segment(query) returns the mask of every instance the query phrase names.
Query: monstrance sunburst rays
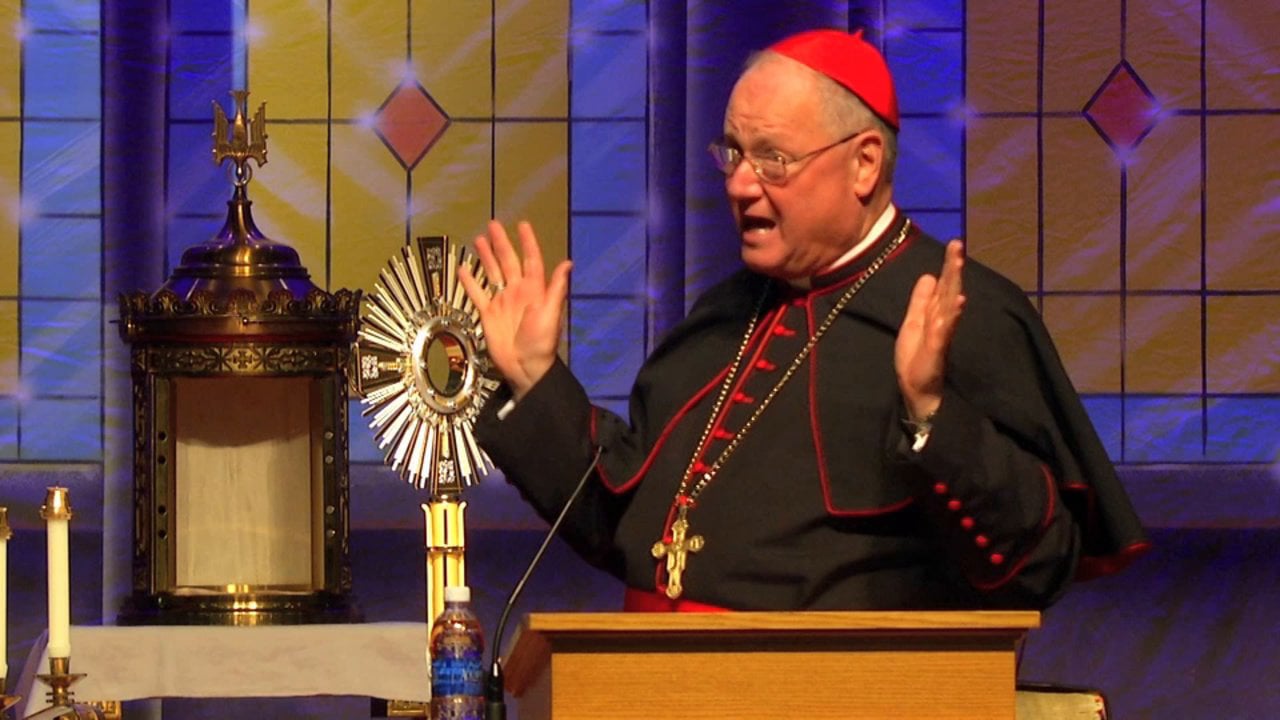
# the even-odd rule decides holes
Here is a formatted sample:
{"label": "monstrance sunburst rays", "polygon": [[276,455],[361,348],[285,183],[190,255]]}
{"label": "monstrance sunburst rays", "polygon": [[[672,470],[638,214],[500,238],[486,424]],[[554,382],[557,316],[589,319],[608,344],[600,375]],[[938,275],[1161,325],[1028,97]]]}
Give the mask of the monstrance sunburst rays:
{"label": "monstrance sunburst rays", "polygon": [[429,488],[433,495],[452,495],[474,484],[494,466],[476,443],[472,431],[476,415],[499,383],[493,378],[478,313],[458,280],[457,270],[464,262],[485,290],[490,286],[477,259],[463,247],[454,248],[447,237],[424,237],[406,244],[381,272],[373,292],[366,296],[356,350],[360,381],[357,388],[379,448],[385,450],[385,462],[417,488]]}

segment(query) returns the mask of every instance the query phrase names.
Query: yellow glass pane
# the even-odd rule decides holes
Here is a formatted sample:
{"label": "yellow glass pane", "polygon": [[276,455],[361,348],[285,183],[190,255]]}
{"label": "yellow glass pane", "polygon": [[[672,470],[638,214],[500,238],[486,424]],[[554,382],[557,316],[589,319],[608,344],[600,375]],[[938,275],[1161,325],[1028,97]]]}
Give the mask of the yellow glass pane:
{"label": "yellow glass pane", "polygon": [[408,64],[407,28],[408,16],[408,2],[369,2],[365,0],[336,0],[333,4],[332,39],[333,112],[335,118],[351,119],[371,116],[406,77]]}
{"label": "yellow glass pane", "polygon": [[18,302],[13,300],[0,300],[0,395],[14,395],[19,393],[18,365],[19,349]]}
{"label": "yellow glass pane", "polygon": [[1210,2],[1205,5],[1206,20],[1205,69],[1208,108],[1213,109],[1245,108],[1273,110],[1280,105],[1280,83],[1275,70],[1280,66],[1280,43],[1276,43],[1276,35],[1280,28],[1280,15],[1274,2],[1250,2],[1246,0],[1235,0],[1231,2]]}
{"label": "yellow glass pane", "polygon": [[0,43],[0,116],[19,116],[21,107],[21,69],[22,43],[14,41],[14,35],[20,24],[23,2],[6,2],[0,4],[0,27],[5,34],[5,42]]}
{"label": "yellow glass pane", "polygon": [[1081,111],[1120,61],[1121,4],[1111,0],[1073,0],[1069,2],[1044,2],[1044,110],[1051,112]]}
{"label": "yellow glass pane", "polygon": [[548,268],[567,257],[568,239],[568,123],[509,123],[497,127],[496,170],[494,182],[496,216],[509,224],[525,218],[532,223],[542,243],[544,258]]}
{"label": "yellow glass pane", "polygon": [[1125,390],[1131,393],[1199,393],[1201,389],[1201,310],[1199,297],[1183,296],[1131,296],[1127,298],[1125,330]]}
{"label": "yellow glass pane", "polygon": [[[337,124],[332,129],[333,155],[332,163],[331,240],[331,287],[370,290],[388,259],[402,247],[406,239],[405,227],[407,188],[406,172],[371,129]],[[442,142],[453,133],[451,129],[446,132]]]}
{"label": "yellow glass pane", "polygon": [[497,115],[509,117],[565,117],[569,111],[567,41],[569,30],[569,13],[568,0],[545,0],[535,3],[522,0],[498,0],[496,6],[497,27],[494,43],[496,53],[495,86]]}
{"label": "yellow glass pane", "polygon": [[1134,151],[1128,164],[1128,188],[1126,257],[1127,287],[1134,290],[1199,289],[1201,281],[1201,188],[1199,119],[1191,117],[1170,117],[1162,120]]}
{"label": "yellow glass pane", "polygon": [[268,124],[268,156],[269,162],[256,172],[249,189],[255,220],[259,228],[267,237],[290,246],[297,250],[314,283],[322,288],[327,286],[325,224],[326,202],[326,127],[322,125]]}
{"label": "yellow glass pane", "polygon": [[1034,112],[1037,106],[1038,14],[1034,3],[1010,3],[1003,0],[970,0],[966,4],[966,103],[977,112]]}
{"label": "yellow glass pane", "polygon": [[[464,2],[453,0],[428,0],[414,3],[413,12],[413,60],[414,68],[423,85],[450,117],[489,117],[492,112],[492,39],[490,3]],[[552,2],[554,8],[562,3]]]}
{"label": "yellow glass pane", "polygon": [[249,14],[248,76],[251,108],[262,102],[268,102],[268,134],[274,137],[270,119],[319,119],[328,117],[326,16],[324,4],[302,3],[292,0],[254,0],[248,4]]}
{"label": "yellow glass pane", "polygon": [[1034,118],[972,119],[966,129],[966,171],[967,205],[965,236],[970,255],[1000,271],[1024,289],[1033,290],[1037,287],[1038,231],[1038,192],[1036,138],[1037,124]]}
{"label": "yellow glass pane", "polygon": [[1145,0],[1126,4],[1126,58],[1147,87],[1158,100],[1162,107],[1172,109],[1200,109],[1200,21],[1202,0]]}
{"label": "yellow glass pane", "polygon": [[1280,192],[1280,176],[1277,172],[1277,160],[1280,156],[1280,115],[1211,117],[1207,119],[1206,240],[1207,285],[1214,290],[1280,289],[1280,256],[1276,252],[1276,238],[1280,237],[1280,208],[1276,205]]}
{"label": "yellow glass pane", "polygon": [[1121,388],[1120,300],[1118,296],[1048,296],[1044,298],[1043,317],[1070,377],[1079,392],[1086,393],[1118,393]]}
{"label": "yellow glass pane", "polygon": [[1208,298],[1207,331],[1207,384],[1209,393],[1280,393],[1280,364],[1275,361],[1280,355],[1280,335],[1275,324],[1280,316],[1280,296],[1212,296]]}
{"label": "yellow glass pane", "polygon": [[21,173],[20,158],[22,137],[20,124],[16,121],[0,121],[0,296],[19,296],[19,219],[20,198],[19,193]]}
{"label": "yellow glass pane", "polygon": [[1045,118],[1043,122],[1044,149],[1043,170],[1044,192],[1044,280],[1046,290],[1114,290],[1119,288],[1120,240],[1120,170],[1117,158],[1088,122],[1078,118]]}
{"label": "yellow glass pane", "polygon": [[[492,183],[491,166],[492,148],[490,123],[453,123],[413,172],[413,235],[447,235],[459,243],[469,243],[475,235],[484,231],[492,210]],[[507,217],[503,221],[513,221],[517,218]]]}

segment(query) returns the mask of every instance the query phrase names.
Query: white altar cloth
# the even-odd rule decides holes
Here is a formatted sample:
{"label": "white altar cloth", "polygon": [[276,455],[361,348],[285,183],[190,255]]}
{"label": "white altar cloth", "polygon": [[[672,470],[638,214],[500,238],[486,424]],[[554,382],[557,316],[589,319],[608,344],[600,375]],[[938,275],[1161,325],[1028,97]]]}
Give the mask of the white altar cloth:
{"label": "white altar cloth", "polygon": [[[130,700],[172,697],[267,697],[349,695],[409,701],[427,701],[430,694],[426,623],[403,622],[241,627],[213,626],[72,626],[71,631],[71,672],[87,675],[72,687],[76,701]],[[49,671],[45,635],[35,641],[14,691],[23,697],[16,716],[22,718],[47,705],[47,687],[34,676]]]}

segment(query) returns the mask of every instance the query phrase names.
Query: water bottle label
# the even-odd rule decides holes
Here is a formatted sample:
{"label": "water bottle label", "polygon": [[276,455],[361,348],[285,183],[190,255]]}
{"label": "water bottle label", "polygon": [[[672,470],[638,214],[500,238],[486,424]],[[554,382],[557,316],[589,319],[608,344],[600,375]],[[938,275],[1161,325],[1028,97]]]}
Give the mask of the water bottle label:
{"label": "water bottle label", "polygon": [[439,697],[458,695],[479,696],[483,694],[484,670],[479,653],[466,653],[461,657],[453,657],[437,658],[432,661],[432,696]]}
{"label": "water bottle label", "polygon": [[450,698],[445,701],[433,700],[430,716],[432,720],[485,720],[485,713],[484,704],[481,698]]}

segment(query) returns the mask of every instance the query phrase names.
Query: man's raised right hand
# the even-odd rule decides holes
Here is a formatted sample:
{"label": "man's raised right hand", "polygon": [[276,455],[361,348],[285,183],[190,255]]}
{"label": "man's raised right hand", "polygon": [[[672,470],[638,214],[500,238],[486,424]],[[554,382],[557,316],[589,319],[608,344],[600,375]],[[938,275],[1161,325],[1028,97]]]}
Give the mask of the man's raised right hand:
{"label": "man's raised right hand", "polygon": [[556,265],[548,282],[538,240],[531,225],[526,220],[517,224],[523,258],[522,263],[501,222],[490,220],[486,235],[476,237],[475,248],[483,269],[494,292],[492,296],[485,292],[466,266],[459,267],[459,278],[467,294],[478,310],[490,358],[518,400],[546,374],[554,363],[561,336],[571,263],[568,259]]}

